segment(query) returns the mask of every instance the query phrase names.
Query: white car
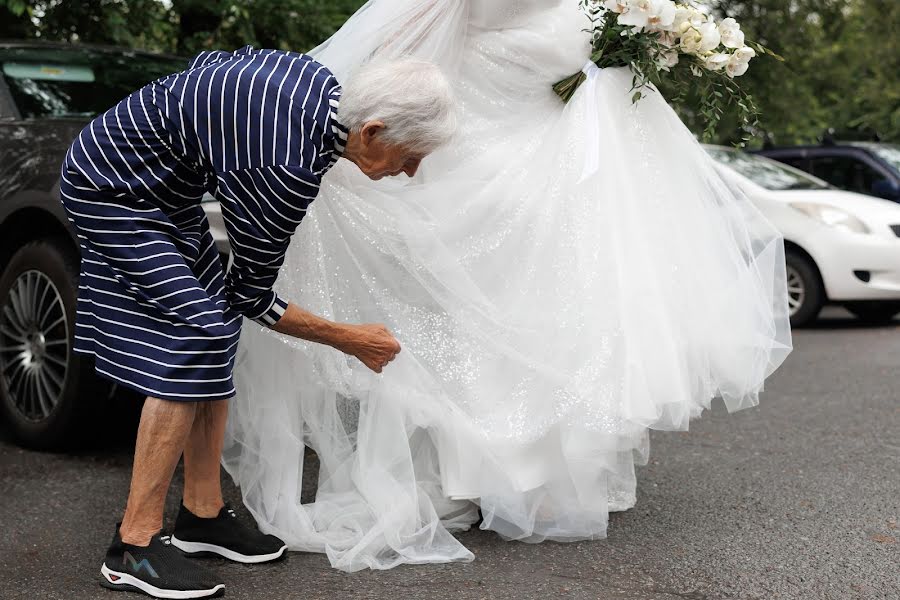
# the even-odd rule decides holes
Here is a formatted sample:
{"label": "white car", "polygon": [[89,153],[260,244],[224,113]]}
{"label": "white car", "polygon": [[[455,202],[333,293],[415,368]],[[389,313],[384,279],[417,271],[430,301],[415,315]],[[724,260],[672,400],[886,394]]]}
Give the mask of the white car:
{"label": "white car", "polygon": [[725,147],[707,146],[706,150],[717,161],[726,180],[742,189],[770,222],[784,234],[790,312],[792,325],[799,326],[812,322],[826,303],[841,304],[862,320],[875,323],[890,322],[900,311],[900,204],[838,189],[806,173],[773,160]]}

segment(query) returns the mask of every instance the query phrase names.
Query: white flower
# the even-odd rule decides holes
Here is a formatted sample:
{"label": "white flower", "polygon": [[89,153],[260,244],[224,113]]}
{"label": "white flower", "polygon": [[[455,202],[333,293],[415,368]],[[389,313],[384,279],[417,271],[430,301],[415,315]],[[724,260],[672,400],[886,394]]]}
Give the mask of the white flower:
{"label": "white flower", "polygon": [[679,56],[677,50],[671,49],[659,53],[656,57],[656,61],[660,68],[665,71],[669,71],[673,67],[677,65],[679,61]]}
{"label": "white flower", "polygon": [[706,21],[706,15],[702,12],[692,6],[686,5],[677,5],[672,27],[674,31],[682,32],[691,27],[698,27]]}
{"label": "white flower", "polygon": [[696,65],[691,65],[690,67],[692,74],[696,77],[702,77],[703,73],[701,68]]}
{"label": "white flower", "polygon": [[672,26],[674,31],[680,31],[683,24],[689,23],[690,12],[689,8],[682,5],[677,5],[675,15]]}
{"label": "white flower", "polygon": [[625,25],[629,25],[638,30],[648,29],[655,30],[671,27],[675,17],[675,4],[670,0],[628,0],[626,11],[619,16],[618,23]]}
{"label": "white flower", "polygon": [[732,58],[732,55],[727,53],[713,53],[703,59],[705,67],[710,70],[715,71],[725,68]]}
{"label": "white flower", "polygon": [[698,30],[692,27],[688,27],[688,29],[681,34],[680,45],[682,52],[689,54],[696,54],[700,52],[702,41],[702,36]]}
{"label": "white flower", "polygon": [[682,6],[677,8],[673,26],[677,25],[677,30],[680,35],[680,45],[683,52],[691,54],[698,54],[710,52],[719,46],[721,38],[717,25],[713,22],[708,20],[706,15],[695,8]]}
{"label": "white flower", "polygon": [[744,33],[740,30],[740,26],[734,18],[726,18],[720,22],[718,26],[722,44],[726,47],[731,48],[741,48],[744,44]]}
{"label": "white flower", "polygon": [[628,0],[603,0],[603,6],[608,10],[620,14],[625,12],[628,8]]}
{"label": "white flower", "polygon": [[721,38],[718,28],[714,22],[708,22],[700,25],[699,30],[701,37],[700,52],[708,52],[713,50],[719,46]]}
{"label": "white flower", "polygon": [[648,20],[648,26],[650,30],[661,31],[671,28],[674,22],[676,7],[672,0],[658,0],[653,12]]}
{"label": "white flower", "polygon": [[630,0],[624,13],[622,13],[618,20],[620,24],[632,26],[639,29],[647,25],[653,6],[653,0]]}
{"label": "white flower", "polygon": [[736,61],[741,62],[748,63],[752,58],[756,56],[756,53],[752,47],[744,46],[737,49],[732,55]]}
{"label": "white flower", "polygon": [[739,59],[737,53],[734,53],[731,57],[725,67],[726,72],[729,77],[734,78],[743,75],[748,70],[749,64],[749,59],[745,60]]}

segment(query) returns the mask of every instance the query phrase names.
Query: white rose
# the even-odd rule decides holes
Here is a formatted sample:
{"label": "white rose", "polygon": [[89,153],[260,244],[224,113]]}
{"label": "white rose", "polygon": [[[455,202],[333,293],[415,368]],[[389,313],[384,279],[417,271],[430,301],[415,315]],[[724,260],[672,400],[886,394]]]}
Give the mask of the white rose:
{"label": "white rose", "polygon": [[734,18],[726,18],[720,22],[718,27],[722,43],[725,47],[732,48],[741,48],[744,44],[744,33],[740,30],[740,26]]}
{"label": "white rose", "polygon": [[750,60],[756,56],[756,53],[752,47],[744,46],[737,49],[733,54],[734,59],[740,62],[749,63]]}
{"label": "white rose", "polygon": [[682,5],[677,5],[675,15],[672,26],[674,31],[679,31],[684,24],[689,23],[689,18],[690,12],[689,8]]}
{"label": "white rose", "polygon": [[714,53],[704,58],[704,64],[706,68],[713,71],[717,71],[725,67],[732,58],[732,55],[725,53]]}
{"label": "white rose", "polygon": [[692,6],[682,5],[677,4],[672,27],[674,31],[683,31],[690,27],[698,27],[706,21],[706,15],[702,12]]}
{"label": "white rose", "polygon": [[689,54],[696,54],[700,52],[702,41],[702,36],[697,29],[690,27],[682,34],[680,40],[680,47],[683,52]]}
{"label": "white rose", "polygon": [[698,28],[702,39],[700,47],[700,52],[708,52],[713,50],[719,46],[721,39],[718,28],[715,23],[709,22],[703,24]]}
{"label": "white rose", "polygon": [[733,54],[725,67],[726,72],[729,77],[734,78],[743,75],[748,70],[749,64],[749,59],[745,61],[737,58],[737,54]]}
{"label": "white rose", "polygon": [[699,9],[695,7],[692,7],[691,21],[696,27],[711,20],[708,14]]}

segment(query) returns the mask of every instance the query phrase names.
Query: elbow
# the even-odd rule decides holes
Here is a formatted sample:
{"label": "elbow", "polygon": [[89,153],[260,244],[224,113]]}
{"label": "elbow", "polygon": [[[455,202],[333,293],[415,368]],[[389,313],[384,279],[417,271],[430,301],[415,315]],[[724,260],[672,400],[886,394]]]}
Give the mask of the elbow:
{"label": "elbow", "polygon": [[281,319],[287,307],[287,303],[277,297],[273,290],[250,295],[229,291],[227,295],[232,310],[245,317],[267,327],[271,327]]}
{"label": "elbow", "polygon": [[227,289],[226,294],[227,300],[231,309],[241,315],[251,319],[259,317],[268,307],[267,300],[271,293],[262,292],[255,294],[249,294],[233,289]]}

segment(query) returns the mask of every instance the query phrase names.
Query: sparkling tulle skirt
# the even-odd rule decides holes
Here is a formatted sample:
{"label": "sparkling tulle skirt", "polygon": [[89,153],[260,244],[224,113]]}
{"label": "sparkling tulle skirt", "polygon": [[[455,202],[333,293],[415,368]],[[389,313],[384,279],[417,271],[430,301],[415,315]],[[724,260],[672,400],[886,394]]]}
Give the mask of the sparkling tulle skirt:
{"label": "sparkling tulle skirt", "polygon": [[[781,237],[744,196],[726,185],[705,153],[660,95],[653,93],[633,105],[630,73],[624,69],[600,70],[566,106],[552,93],[551,83],[579,68],[587,52],[577,11],[555,9],[512,29],[465,28],[449,69],[461,107],[462,132],[450,146],[429,157],[414,180],[371,182],[344,160],[333,169],[294,238],[277,286],[281,294],[308,310],[338,322],[384,322],[404,348],[381,375],[331,348],[279,336],[246,322],[240,349],[224,462],[262,529],[283,537],[293,549],[326,552],[335,568],[349,570],[473,558],[450,532],[471,526],[482,512],[481,527],[524,542],[604,538],[609,511],[627,509],[635,504],[635,466],[648,460],[648,429],[682,430],[719,396],[732,411],[755,405],[766,379],[791,349]],[[305,445],[319,453],[320,475],[314,503],[300,503]],[[340,56],[334,39],[319,58]]]}

